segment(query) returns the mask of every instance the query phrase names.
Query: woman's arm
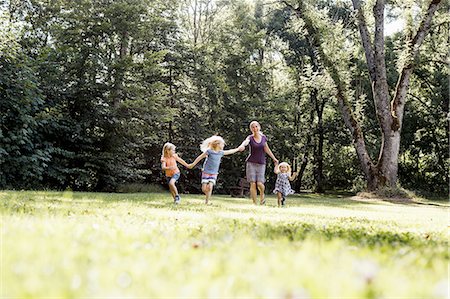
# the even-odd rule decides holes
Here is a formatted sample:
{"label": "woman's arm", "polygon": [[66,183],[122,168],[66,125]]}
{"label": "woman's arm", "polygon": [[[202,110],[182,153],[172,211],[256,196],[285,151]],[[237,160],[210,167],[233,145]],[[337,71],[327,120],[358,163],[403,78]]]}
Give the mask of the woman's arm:
{"label": "woman's arm", "polygon": [[241,144],[239,147],[244,147],[244,150],[245,148],[250,142],[250,140],[248,136]]}
{"label": "woman's arm", "polygon": [[207,156],[207,152],[205,152],[201,154],[193,161],[195,162],[193,162],[187,166],[190,170],[191,169],[200,161]]}
{"label": "woman's arm", "polygon": [[279,162],[277,158],[276,160],[276,158],[269,147],[267,141],[264,146],[264,151],[271,157],[274,162],[274,163],[278,163]]}

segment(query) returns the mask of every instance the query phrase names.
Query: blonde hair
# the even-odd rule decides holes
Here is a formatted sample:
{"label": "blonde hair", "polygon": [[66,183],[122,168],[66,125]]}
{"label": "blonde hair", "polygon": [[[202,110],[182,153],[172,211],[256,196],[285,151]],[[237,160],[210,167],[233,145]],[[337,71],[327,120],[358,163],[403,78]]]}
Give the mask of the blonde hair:
{"label": "blonde hair", "polygon": [[172,149],[175,150],[176,146],[173,144],[168,142],[164,144],[162,151],[162,157],[169,157],[168,155],[168,151]]}
{"label": "blonde hair", "polygon": [[286,162],[282,162],[278,165],[278,169],[280,169],[281,166],[286,166],[287,168],[287,172],[289,175],[290,177],[291,173],[291,166]]}
{"label": "blonde hair", "polygon": [[212,145],[218,142],[225,144],[225,143],[224,139],[220,136],[215,135],[206,139],[201,143],[200,148],[202,152],[206,152],[209,149],[213,149]]}
{"label": "blonde hair", "polygon": [[262,136],[264,136],[263,132],[261,130],[261,126],[258,121],[254,120],[255,121],[251,121],[249,125],[249,128],[251,132],[251,128],[253,124],[257,124],[260,130],[259,129],[259,134]]}

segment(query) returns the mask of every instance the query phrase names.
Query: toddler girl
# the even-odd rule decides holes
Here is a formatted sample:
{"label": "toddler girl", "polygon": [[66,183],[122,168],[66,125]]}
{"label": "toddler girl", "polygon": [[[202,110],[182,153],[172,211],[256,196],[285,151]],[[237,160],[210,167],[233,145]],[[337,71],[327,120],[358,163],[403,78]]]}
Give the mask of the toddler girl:
{"label": "toddler girl", "polygon": [[202,190],[205,195],[205,203],[208,204],[210,198],[213,190],[213,186],[216,184],[219,168],[221,162],[221,158],[225,155],[229,155],[237,152],[238,151],[242,151],[246,148],[242,146],[237,148],[223,151],[225,143],[223,138],[215,135],[203,141],[200,148],[203,153],[198,156],[193,163],[189,164],[187,168],[193,168],[198,162],[204,158],[206,159],[203,165],[202,174],[201,178]]}
{"label": "toddler girl", "polygon": [[290,181],[293,181],[298,175],[294,172],[291,176],[291,168],[289,164],[285,162],[279,164],[275,162],[275,167],[274,171],[277,175],[277,179],[275,184],[275,188],[273,193],[277,194],[278,206],[285,206],[285,197],[290,194],[292,194],[295,192],[291,188]]}
{"label": "toddler girl", "polygon": [[181,199],[179,195],[177,190],[176,183],[180,177],[180,171],[177,165],[177,162],[181,163],[183,166],[188,167],[187,163],[175,153],[175,145],[171,143],[166,142],[163,147],[161,159],[161,167],[163,171],[165,171],[166,178],[168,183],[171,194],[174,199],[174,203],[177,204],[179,203]]}

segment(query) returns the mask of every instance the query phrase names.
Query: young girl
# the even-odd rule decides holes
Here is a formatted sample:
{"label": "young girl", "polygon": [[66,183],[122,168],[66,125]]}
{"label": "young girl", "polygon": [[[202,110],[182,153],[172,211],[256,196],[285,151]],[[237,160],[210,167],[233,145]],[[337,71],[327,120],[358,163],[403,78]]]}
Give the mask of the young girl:
{"label": "young girl", "polygon": [[193,163],[189,164],[188,168],[193,168],[198,162],[204,158],[206,159],[203,165],[201,180],[202,186],[202,190],[205,195],[205,203],[208,204],[210,198],[213,190],[213,186],[216,184],[219,168],[221,162],[221,158],[225,155],[229,155],[237,152],[238,151],[243,151],[245,148],[241,146],[237,148],[229,150],[223,150],[225,143],[223,138],[219,136],[213,136],[203,141],[200,148],[203,153],[198,156]]}
{"label": "young girl", "polygon": [[285,162],[279,164],[275,162],[275,167],[274,171],[277,175],[277,179],[275,184],[275,188],[273,193],[277,194],[278,206],[285,206],[285,197],[290,194],[292,194],[295,192],[291,188],[290,181],[293,181],[298,175],[294,172],[291,176],[291,168],[289,164]]}
{"label": "young girl", "polygon": [[165,173],[171,194],[174,199],[174,203],[177,204],[179,203],[181,199],[178,193],[177,188],[175,184],[180,177],[180,171],[177,166],[177,162],[181,163],[183,166],[188,167],[187,163],[175,153],[175,145],[171,143],[166,142],[163,147],[161,159],[161,168]]}

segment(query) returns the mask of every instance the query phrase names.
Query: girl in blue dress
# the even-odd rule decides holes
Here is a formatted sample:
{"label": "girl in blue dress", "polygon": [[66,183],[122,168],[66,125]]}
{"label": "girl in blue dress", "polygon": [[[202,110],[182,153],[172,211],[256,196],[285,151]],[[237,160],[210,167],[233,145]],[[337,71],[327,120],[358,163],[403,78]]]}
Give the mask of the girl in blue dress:
{"label": "girl in blue dress", "polygon": [[221,161],[221,158],[225,155],[229,155],[237,152],[238,151],[242,151],[246,148],[242,146],[228,150],[224,150],[225,143],[223,138],[219,136],[215,135],[203,141],[200,148],[203,153],[198,156],[193,163],[189,164],[188,168],[193,168],[198,162],[204,158],[206,159],[203,165],[201,182],[202,184],[202,190],[206,197],[205,199],[205,203],[208,204],[213,190],[213,187],[216,183],[217,178]]}

